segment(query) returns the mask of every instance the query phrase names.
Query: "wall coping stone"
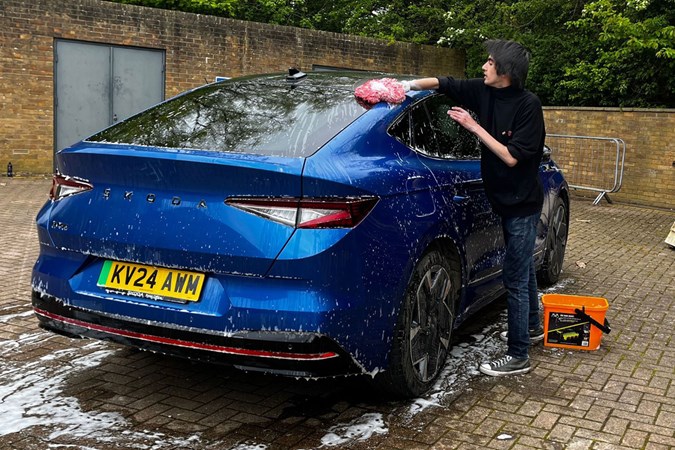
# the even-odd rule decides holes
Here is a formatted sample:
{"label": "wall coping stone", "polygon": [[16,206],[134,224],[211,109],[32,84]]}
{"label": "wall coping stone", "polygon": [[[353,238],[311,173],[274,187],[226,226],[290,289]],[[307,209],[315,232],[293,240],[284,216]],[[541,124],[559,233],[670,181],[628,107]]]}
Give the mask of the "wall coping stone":
{"label": "wall coping stone", "polygon": [[543,106],[543,110],[568,110],[591,111],[600,111],[623,112],[644,112],[667,113],[675,113],[675,108],[633,108],[611,107],[591,107],[569,106]]}

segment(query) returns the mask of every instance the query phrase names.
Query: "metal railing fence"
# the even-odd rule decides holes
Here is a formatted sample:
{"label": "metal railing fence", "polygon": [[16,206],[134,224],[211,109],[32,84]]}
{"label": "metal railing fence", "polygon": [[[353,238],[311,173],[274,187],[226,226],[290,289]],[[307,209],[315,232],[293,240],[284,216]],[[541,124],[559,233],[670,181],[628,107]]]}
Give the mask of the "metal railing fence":
{"label": "metal railing fence", "polygon": [[599,193],[592,204],[597,205],[604,197],[609,203],[613,203],[608,194],[618,192],[621,187],[623,176],[626,147],[625,142],[619,138],[547,134],[546,143],[551,150],[551,156],[563,171],[570,187],[575,189],[595,191]]}

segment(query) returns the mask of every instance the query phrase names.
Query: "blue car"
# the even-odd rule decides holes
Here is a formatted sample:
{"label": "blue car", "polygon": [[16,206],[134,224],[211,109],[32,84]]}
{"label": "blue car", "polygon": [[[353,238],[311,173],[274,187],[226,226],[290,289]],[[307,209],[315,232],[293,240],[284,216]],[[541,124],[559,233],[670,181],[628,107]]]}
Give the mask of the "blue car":
{"label": "blue car", "polygon": [[[210,84],[181,94],[58,152],[50,198],[36,217],[40,251],[32,276],[32,305],[42,327],[65,335],[109,340],[147,350],[229,365],[245,370],[303,377],[369,374],[390,393],[407,398],[428,390],[442,369],[452,344],[452,331],[476,311],[504,293],[501,277],[504,250],[500,220],[491,210],[482,185],[478,141],[446,115],[453,101],[432,91],[410,92],[401,104],[362,105],[354,97],[355,87],[382,74],[341,72],[297,73],[243,77]],[[569,194],[563,175],[546,150],[540,167],[545,196],[535,254],[540,282],[554,283],[560,274],[567,238]]]}

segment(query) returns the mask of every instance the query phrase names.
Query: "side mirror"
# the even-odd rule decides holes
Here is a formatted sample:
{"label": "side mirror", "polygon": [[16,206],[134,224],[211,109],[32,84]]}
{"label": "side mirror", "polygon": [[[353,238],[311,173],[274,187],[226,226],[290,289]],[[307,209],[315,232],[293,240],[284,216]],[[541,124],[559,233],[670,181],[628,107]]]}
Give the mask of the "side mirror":
{"label": "side mirror", "polygon": [[545,144],[543,148],[542,163],[547,163],[551,161],[551,155],[552,151],[550,147],[546,145]]}

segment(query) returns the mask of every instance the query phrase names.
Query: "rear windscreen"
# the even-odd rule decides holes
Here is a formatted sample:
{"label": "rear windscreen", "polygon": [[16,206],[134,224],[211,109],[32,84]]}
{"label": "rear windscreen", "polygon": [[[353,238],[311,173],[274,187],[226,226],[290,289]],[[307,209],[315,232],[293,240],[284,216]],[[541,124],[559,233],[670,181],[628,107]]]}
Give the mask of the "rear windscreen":
{"label": "rear windscreen", "polygon": [[311,155],[365,111],[355,100],[352,89],[339,89],[302,82],[296,85],[285,81],[253,83],[249,81],[240,83],[233,81],[209,85],[167,101],[90,137],[86,141],[128,144],[166,148],[188,149],[295,157],[303,157]]}

